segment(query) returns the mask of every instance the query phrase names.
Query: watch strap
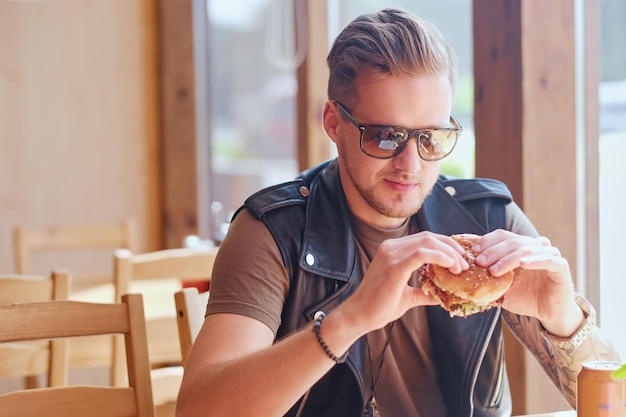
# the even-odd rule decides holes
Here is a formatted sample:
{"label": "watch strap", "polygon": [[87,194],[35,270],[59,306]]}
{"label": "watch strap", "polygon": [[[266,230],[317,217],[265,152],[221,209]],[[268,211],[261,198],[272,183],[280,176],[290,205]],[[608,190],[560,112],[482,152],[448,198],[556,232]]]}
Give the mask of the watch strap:
{"label": "watch strap", "polygon": [[579,294],[575,294],[575,303],[582,309],[584,316],[584,321],[572,336],[565,338],[553,335],[540,324],[542,323],[538,323],[539,329],[543,337],[556,347],[563,350],[571,350],[580,346],[581,346],[596,325],[596,312],[592,304]]}

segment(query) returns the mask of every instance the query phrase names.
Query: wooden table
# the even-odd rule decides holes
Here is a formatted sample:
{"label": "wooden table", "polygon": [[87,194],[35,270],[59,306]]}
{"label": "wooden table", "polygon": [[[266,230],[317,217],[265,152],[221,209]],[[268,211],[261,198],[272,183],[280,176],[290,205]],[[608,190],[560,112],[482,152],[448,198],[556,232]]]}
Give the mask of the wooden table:
{"label": "wooden table", "polygon": [[516,416],[519,417],[576,417],[576,411],[574,410],[569,410],[567,411],[561,411],[544,413],[536,414],[532,414],[520,416]]}

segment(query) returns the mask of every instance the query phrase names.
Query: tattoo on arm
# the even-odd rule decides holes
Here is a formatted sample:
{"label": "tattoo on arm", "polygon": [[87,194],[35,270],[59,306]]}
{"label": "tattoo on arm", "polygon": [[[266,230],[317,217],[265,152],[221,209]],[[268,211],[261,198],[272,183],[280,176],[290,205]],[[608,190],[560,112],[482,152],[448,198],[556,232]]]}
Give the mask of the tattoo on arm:
{"label": "tattoo on arm", "polygon": [[577,376],[584,362],[592,360],[618,360],[617,350],[602,336],[597,326],[580,347],[572,349],[557,349],[541,335],[538,329],[538,321],[532,317],[514,315],[503,310],[503,319],[513,334],[536,358],[547,374],[559,389],[564,397],[572,407],[576,408],[576,392]]}

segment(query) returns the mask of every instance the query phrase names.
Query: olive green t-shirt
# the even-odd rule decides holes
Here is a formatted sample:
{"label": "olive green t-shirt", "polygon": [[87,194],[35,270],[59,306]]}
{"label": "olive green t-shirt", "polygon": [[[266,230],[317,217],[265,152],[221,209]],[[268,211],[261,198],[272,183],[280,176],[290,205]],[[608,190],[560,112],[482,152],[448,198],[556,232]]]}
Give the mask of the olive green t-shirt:
{"label": "olive green t-shirt", "polygon": [[[264,224],[244,209],[230,225],[229,231],[219,249],[219,255],[212,274],[211,293],[206,314],[227,313],[245,315],[264,323],[276,334],[279,327],[284,303],[289,290],[290,281],[279,250],[271,234]],[[445,416],[446,409],[437,381],[437,372],[431,360],[432,350],[424,307],[418,307],[410,310],[394,324],[390,333],[390,325],[367,335],[368,347],[365,357],[365,374],[366,398],[370,398],[372,381],[376,380],[375,389],[376,402],[381,417],[426,416],[430,417]],[[396,230],[379,230],[354,219],[352,221],[361,269],[365,271],[378,247],[383,240],[417,232],[408,222]],[[520,234],[536,236],[537,232],[530,222],[514,202],[507,207],[507,229]],[[415,273],[411,280],[411,285],[418,285]],[[384,348],[389,337],[389,345]],[[384,349],[384,359],[381,364]]]}

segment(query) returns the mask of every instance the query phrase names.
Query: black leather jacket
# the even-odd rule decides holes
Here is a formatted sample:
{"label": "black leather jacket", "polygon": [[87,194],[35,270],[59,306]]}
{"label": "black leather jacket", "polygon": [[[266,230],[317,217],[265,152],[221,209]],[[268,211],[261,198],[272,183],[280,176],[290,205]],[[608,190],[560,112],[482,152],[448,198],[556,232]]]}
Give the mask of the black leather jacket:
{"label": "black leather jacket", "polygon": [[[340,184],[337,160],[322,164],[307,171],[294,181],[268,188],[252,195],[244,205],[266,224],[276,240],[291,278],[290,291],[283,312],[277,339],[310,323],[317,310],[331,311],[353,293],[361,280],[348,207]],[[447,312],[438,307],[427,307],[427,313],[436,363],[440,377],[440,385],[450,417],[481,416],[511,416],[511,401],[505,369],[500,310],[495,309],[465,318],[450,318]],[[483,234],[494,229],[506,227],[505,207],[511,200],[510,192],[502,183],[492,180],[451,179],[441,176],[420,211],[415,215],[420,229],[444,234],[465,233]],[[287,416],[314,416],[361,417],[364,406],[364,337],[351,347],[346,363],[334,366],[290,411]]]}

